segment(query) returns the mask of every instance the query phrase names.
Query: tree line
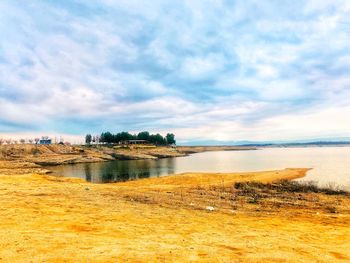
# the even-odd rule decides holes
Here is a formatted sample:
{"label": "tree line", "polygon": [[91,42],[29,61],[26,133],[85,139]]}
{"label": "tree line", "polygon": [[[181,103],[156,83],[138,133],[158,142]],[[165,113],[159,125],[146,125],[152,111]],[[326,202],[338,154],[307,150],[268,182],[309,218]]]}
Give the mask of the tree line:
{"label": "tree line", "polygon": [[61,136],[58,140],[56,136],[54,139],[54,140],[49,138],[48,136],[43,136],[40,138],[26,138],[14,139],[8,138],[6,139],[0,138],[0,145],[7,144],[7,145],[14,144],[39,144],[40,140],[49,140],[49,139],[55,144],[65,144],[67,145],[71,143],[67,142],[64,142],[64,140]]}
{"label": "tree line", "polygon": [[114,134],[110,132],[104,132],[99,136],[92,136],[91,134],[87,134],[85,138],[86,145],[87,144],[91,144],[91,142],[98,143],[105,143],[109,144],[113,143],[117,144],[124,141],[133,140],[144,140],[150,143],[157,145],[169,145],[174,144],[176,143],[175,136],[175,135],[171,133],[166,133],[168,134],[164,137],[158,133],[156,134],[151,134],[147,131],[144,131],[137,134],[131,134],[128,132],[122,132]]}

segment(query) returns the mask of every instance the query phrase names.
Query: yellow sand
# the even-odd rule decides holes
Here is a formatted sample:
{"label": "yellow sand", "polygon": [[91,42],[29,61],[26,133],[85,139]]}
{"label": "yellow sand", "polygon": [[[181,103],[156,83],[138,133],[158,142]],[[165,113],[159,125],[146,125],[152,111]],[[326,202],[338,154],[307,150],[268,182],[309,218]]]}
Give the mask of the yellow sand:
{"label": "yellow sand", "polygon": [[[191,191],[196,188],[210,191],[211,187],[229,185],[235,182],[251,180],[270,182],[283,178],[292,179],[304,176],[308,169],[287,169],[287,170],[252,173],[226,174],[187,174],[115,184],[91,184],[78,179],[64,178],[56,178],[45,175],[0,175],[0,262],[189,262],[194,261],[213,262],[350,262],[350,213],[328,214],[313,206],[297,210],[284,207],[273,213],[264,213],[256,211],[253,205],[243,204],[239,212],[231,211],[204,196],[196,196],[196,204],[192,204],[194,196]],[[344,209],[350,205],[348,198],[333,196],[315,195],[315,204],[325,201],[338,202],[339,207]],[[212,206],[216,209],[212,213],[206,210],[206,206]]]}

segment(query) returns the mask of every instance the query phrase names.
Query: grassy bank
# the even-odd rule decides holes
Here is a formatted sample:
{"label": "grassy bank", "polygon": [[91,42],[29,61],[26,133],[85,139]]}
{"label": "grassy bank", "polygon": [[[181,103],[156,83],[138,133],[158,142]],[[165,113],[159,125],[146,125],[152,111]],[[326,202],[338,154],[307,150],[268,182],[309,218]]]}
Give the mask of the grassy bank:
{"label": "grassy bank", "polygon": [[78,179],[62,178],[34,174],[0,175],[0,219],[0,262],[116,262],[121,261],[138,262],[163,261],[182,262],[186,261],[223,262],[344,262],[350,259],[350,227],[349,196],[344,193],[329,193],[312,189],[305,189],[281,180],[288,180],[302,177],[308,169],[287,169],[287,170],[252,173],[218,174],[186,174],[121,183],[100,185],[87,183]]}

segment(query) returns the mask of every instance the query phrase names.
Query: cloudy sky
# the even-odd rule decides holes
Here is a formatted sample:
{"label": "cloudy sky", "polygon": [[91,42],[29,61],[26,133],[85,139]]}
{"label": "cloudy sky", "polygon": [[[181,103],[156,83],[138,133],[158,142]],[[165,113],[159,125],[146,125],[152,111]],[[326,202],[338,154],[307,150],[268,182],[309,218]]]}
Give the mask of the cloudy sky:
{"label": "cloudy sky", "polygon": [[174,132],[179,142],[255,140],[297,140],[301,139],[350,137],[350,0],[272,0],[268,1],[252,0],[193,0],[189,1],[81,0],[0,0],[0,136],[30,136],[36,134],[52,134],[75,138],[87,133],[99,133],[106,130],[115,131],[137,131],[146,130],[163,133]]}

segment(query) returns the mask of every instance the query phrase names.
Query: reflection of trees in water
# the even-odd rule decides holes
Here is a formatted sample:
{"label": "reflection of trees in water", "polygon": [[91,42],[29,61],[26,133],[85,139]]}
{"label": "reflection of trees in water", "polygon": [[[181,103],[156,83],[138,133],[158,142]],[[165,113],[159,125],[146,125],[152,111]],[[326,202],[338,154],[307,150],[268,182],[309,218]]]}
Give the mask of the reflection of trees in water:
{"label": "reflection of trees in water", "polygon": [[134,164],[135,160],[134,162],[130,161],[115,161],[111,162],[107,162],[102,164],[100,170],[100,175],[102,182],[106,182],[125,181],[139,178],[140,176],[144,178],[150,177],[149,176],[149,172],[146,170],[148,169],[144,170],[143,169],[139,170],[138,166]]}
{"label": "reflection of trees in water", "polygon": [[121,161],[117,161],[102,163],[100,163],[100,178],[102,182],[107,182],[124,181],[137,179],[142,178],[146,178],[168,174],[174,172],[174,159],[161,159],[159,160],[139,160]]}
{"label": "reflection of trees in water", "polygon": [[108,162],[104,163],[101,163],[100,170],[100,177],[102,182],[109,182],[120,181],[124,181],[119,179],[117,178],[121,176],[124,177],[127,181],[127,176],[125,175],[119,175],[117,167],[116,166],[118,165],[114,164],[117,162]]}
{"label": "reflection of trees in water", "polygon": [[92,181],[92,177],[91,166],[89,163],[87,163],[84,165],[85,177],[86,181],[90,182]]}
{"label": "reflection of trees in water", "polygon": [[70,166],[57,167],[53,170],[58,174],[63,174],[66,176],[78,176],[90,182],[99,183],[133,180],[141,178],[146,178],[171,174],[175,173],[175,164],[176,162],[174,158],[164,158],[166,159],[152,160],[140,160],[120,161],[116,161],[96,163],[75,164]]}
{"label": "reflection of trees in water", "polygon": [[166,160],[167,174],[174,174],[175,172],[175,158],[167,158]]}

